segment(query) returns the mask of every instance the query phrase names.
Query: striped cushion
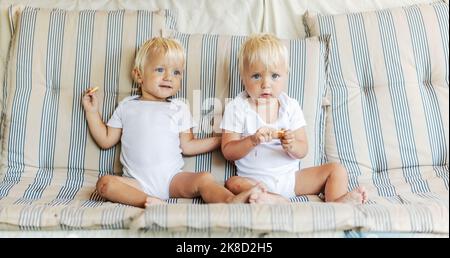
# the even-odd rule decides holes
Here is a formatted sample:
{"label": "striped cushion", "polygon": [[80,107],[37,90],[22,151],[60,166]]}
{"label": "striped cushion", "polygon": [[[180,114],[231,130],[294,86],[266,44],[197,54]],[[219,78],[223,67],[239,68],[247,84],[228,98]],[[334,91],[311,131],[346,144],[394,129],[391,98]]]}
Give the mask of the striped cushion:
{"label": "striped cushion", "polygon": [[[220,126],[224,105],[243,90],[238,69],[238,52],[241,45],[246,38],[242,36],[228,36],[193,34],[188,34],[173,32],[172,36],[181,42],[185,47],[187,54],[186,72],[182,81],[182,89],[177,96],[187,98],[191,104],[191,110],[199,126],[197,130],[199,137],[208,136],[213,130],[220,133]],[[284,41],[291,54],[290,63],[290,71],[288,85],[288,94],[299,102],[303,109],[308,126],[307,130],[310,148],[310,153],[301,163],[302,168],[322,163],[323,150],[324,112],[322,112],[322,104],[325,88],[328,37],[319,38],[314,37],[306,39],[288,40]],[[217,151],[186,159],[185,171],[211,171],[219,182],[223,182],[231,176],[235,175],[235,167],[229,162],[225,162],[221,152]]]}
{"label": "striped cushion", "polygon": [[[374,194],[385,196],[393,196],[405,192],[421,193],[444,190],[448,196],[449,129],[448,22],[449,6],[443,3],[439,2],[429,5],[421,5],[371,12],[332,16],[308,15],[306,21],[311,35],[320,35],[331,34],[330,55],[329,99],[331,103],[326,123],[326,155],[329,161],[341,161],[349,171],[351,188],[363,182],[372,184]],[[420,165],[436,168],[427,174],[421,173]]]}
{"label": "striped cushion", "polygon": [[[435,205],[441,201],[430,193],[423,196],[419,212],[410,205],[398,205],[403,202],[417,202],[418,197],[402,198],[380,198],[377,202],[390,202],[383,205],[354,206],[342,204],[329,204],[307,203],[286,205],[157,205],[145,210],[102,201],[92,192],[99,174],[120,171],[113,158],[118,156],[118,149],[110,151],[99,151],[88,135],[79,97],[86,84],[98,85],[101,89],[103,118],[108,117],[120,99],[135,92],[135,87],[128,78],[136,44],[123,39],[121,47],[114,45],[115,41],[104,35],[117,36],[114,29],[96,33],[96,44],[105,43],[94,51],[86,53],[91,48],[81,48],[87,38],[81,38],[79,43],[73,39],[74,53],[66,53],[64,46],[70,43],[70,36],[78,38],[78,33],[64,34],[64,44],[51,43],[59,54],[47,56],[48,39],[57,40],[44,33],[50,27],[37,20],[27,27],[39,32],[32,41],[27,37],[20,37],[26,32],[21,19],[17,28],[8,75],[7,115],[5,119],[6,133],[2,139],[2,172],[6,172],[0,183],[0,230],[107,229],[130,228],[169,232],[230,232],[234,234],[256,232],[261,234],[287,232],[297,233],[355,229],[382,231],[448,233],[448,207]],[[215,114],[220,118],[221,111],[216,103],[212,113],[206,103],[204,108],[195,106],[195,98],[202,99],[205,104],[208,97],[216,96],[220,99],[235,95],[242,89],[237,76],[236,59],[238,46],[245,38],[217,36],[177,34],[188,50],[187,68],[180,97],[186,96],[193,103],[192,108],[200,122],[199,137],[207,135],[211,117]],[[311,106],[320,107],[323,84],[318,82],[324,79],[326,41],[312,38],[304,41],[298,40],[288,42],[292,53],[297,49],[298,56],[305,56],[303,65],[291,64],[291,71],[305,74],[305,82],[290,79],[290,94],[296,96],[304,107],[305,113],[316,114]],[[208,158],[196,157],[187,162],[187,169],[197,171],[209,168],[220,173],[219,177],[224,179],[225,163],[218,153],[214,153]],[[33,49],[43,49],[43,54],[18,45],[24,41],[34,45]],[[316,126],[315,120],[307,120],[310,126]],[[431,171],[439,170],[445,173],[445,169],[430,167]],[[300,97],[302,93],[306,96],[302,102]],[[42,15],[40,10],[33,15]],[[134,51],[125,51],[129,46]],[[202,89],[197,94],[193,89]],[[95,23],[103,20],[95,18]],[[297,94],[293,89],[301,90]],[[31,76],[25,77],[31,71]]]}
{"label": "striped cushion", "polygon": [[[88,132],[80,98],[84,90],[91,85],[98,86],[103,119],[107,121],[120,99],[137,91],[130,79],[131,66],[137,46],[157,30],[154,26],[144,27],[140,12],[117,11],[113,12],[95,12],[91,11],[73,12],[42,10],[28,8],[22,12],[15,29],[7,81],[7,96],[5,126],[2,144],[2,180],[0,184],[0,225],[17,225],[24,229],[63,228],[79,229],[92,228],[129,228],[130,218],[138,216],[140,209],[102,201],[94,191],[95,183],[99,175],[120,173],[119,147],[102,151],[95,145]],[[232,96],[242,89],[238,78],[236,58],[239,46],[245,38],[207,35],[189,35],[177,33],[173,36],[183,43],[187,51],[187,59],[182,88],[177,97],[186,98],[191,104],[192,112],[199,125],[198,137],[210,136],[212,127],[211,118],[215,117],[214,126],[218,128],[226,98]],[[313,144],[318,140],[324,119],[321,110],[321,103],[324,90],[327,41],[316,37],[305,40],[286,41],[292,53],[296,53],[291,61],[292,75],[289,82],[289,92],[303,104]],[[234,172],[232,166],[225,162],[219,151],[186,158],[186,171],[211,171],[221,183]],[[168,20],[172,17],[167,13],[146,13],[145,21]],[[320,162],[320,151],[314,151],[310,163]],[[135,27],[137,30],[122,30],[126,27]],[[304,197],[298,197],[300,201],[308,200]],[[180,202],[192,202],[192,200],[180,200]],[[202,202],[195,198],[194,203]],[[179,202],[173,199],[168,202]]]}
{"label": "striped cushion", "polygon": [[256,205],[234,204],[186,205],[153,206],[146,209],[145,213],[135,219],[129,227],[143,229],[147,231],[158,232],[176,231],[180,232],[231,232],[235,234],[246,235],[258,232],[262,237],[269,233],[312,233],[317,232],[359,230],[366,232],[398,232],[435,233],[448,235],[449,219],[448,206],[439,205],[431,199],[423,199],[423,203],[415,204],[353,205],[338,203],[294,203],[290,205]]}
{"label": "striped cushion", "polygon": [[[106,227],[122,227],[130,216],[135,216],[139,209],[116,204],[104,203],[94,191],[98,175],[105,174],[118,173],[120,169],[118,155],[120,149],[99,150],[89,135],[83,109],[81,105],[81,97],[84,90],[92,85],[100,87],[101,112],[105,120],[111,116],[118,101],[136,91],[136,85],[132,84],[130,74],[136,50],[147,38],[160,34],[163,29],[176,29],[176,20],[173,13],[166,10],[156,12],[123,10],[117,11],[72,11],[26,8],[19,13],[13,12],[12,21],[16,18],[6,81],[6,92],[5,115],[3,121],[1,165],[0,176],[0,212],[1,222],[8,223],[12,219],[20,219],[23,224],[33,223],[36,218],[38,223],[47,218],[58,218],[58,223],[64,220],[75,219],[75,225],[102,225]],[[55,222],[46,220],[50,224]]]}
{"label": "striped cushion", "polygon": [[[57,198],[73,198],[85,186],[92,187],[99,175],[120,173],[119,147],[101,151],[95,144],[88,133],[80,98],[83,91],[91,85],[99,86],[102,114],[105,121],[110,117],[118,102],[125,97],[136,92],[136,86],[131,83],[129,75],[136,47],[157,29],[150,26],[145,28],[139,21],[154,21],[168,16],[171,25],[173,17],[167,11],[165,15],[146,13],[151,16],[144,20],[139,12],[116,11],[112,12],[72,12],[26,9],[22,14],[18,23],[8,73],[8,89],[2,161],[5,178],[1,188],[0,197],[8,195],[12,187],[21,189],[19,182],[32,182],[30,187],[13,193],[28,199],[39,198],[48,193],[48,185],[72,188]],[[174,33],[175,37],[183,44],[187,52],[186,72],[182,81],[182,89],[176,97],[188,99],[192,113],[199,125],[198,137],[211,136],[214,116],[214,127],[218,129],[226,97],[234,95],[242,89],[237,71],[237,51],[244,38],[212,35],[193,35]],[[303,106],[309,128],[311,154],[305,165],[319,163],[322,151],[318,150],[323,121],[321,103],[325,85],[326,39],[313,38],[305,40],[293,40],[286,43],[297,58],[291,58],[292,75],[289,82],[289,93],[298,99]],[[234,173],[234,167],[224,161],[220,151],[186,158],[185,171],[212,171],[218,181],[223,182]],[[126,27],[136,27],[136,30],[121,30]],[[31,44],[33,48],[22,48],[19,46]],[[28,51],[39,48],[45,51]],[[95,34],[95,44],[91,43]],[[98,198],[95,193],[91,198]]]}
{"label": "striped cushion", "polygon": [[27,8],[20,15],[13,41],[7,74],[6,121],[3,145],[5,153],[14,155],[4,155],[2,163],[10,167],[30,166],[37,167],[67,167],[73,169],[99,170],[103,173],[110,172],[114,169],[113,158],[117,150],[99,151],[88,135],[83,109],[80,104],[82,92],[91,85],[98,85],[105,89],[99,93],[103,104],[102,114],[105,119],[110,117],[118,100],[128,95],[136,89],[131,84],[130,72],[136,49],[148,38],[158,34],[167,26],[174,29],[176,22],[171,11],[163,11],[156,13],[145,11],[70,11]]}

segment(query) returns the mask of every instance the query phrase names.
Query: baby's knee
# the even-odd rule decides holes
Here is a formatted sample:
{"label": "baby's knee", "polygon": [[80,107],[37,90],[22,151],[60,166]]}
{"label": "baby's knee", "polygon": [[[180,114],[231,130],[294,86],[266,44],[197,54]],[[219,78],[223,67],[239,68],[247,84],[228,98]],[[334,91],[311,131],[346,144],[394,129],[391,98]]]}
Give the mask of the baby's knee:
{"label": "baby's knee", "polygon": [[203,183],[206,182],[210,182],[215,180],[212,174],[208,172],[199,172],[197,176],[197,180]]}
{"label": "baby's knee", "polygon": [[107,176],[103,176],[97,181],[96,185],[96,189],[100,196],[104,197],[109,190],[110,189],[114,179],[114,177],[109,175],[105,175]]}
{"label": "baby's knee", "polygon": [[347,173],[346,169],[342,164],[333,162],[334,163],[330,163],[327,165],[331,168],[328,170],[330,170],[332,175],[335,176],[342,178],[347,178]]}
{"label": "baby's knee", "polygon": [[235,194],[242,192],[243,187],[242,186],[242,181],[240,177],[238,176],[231,176],[225,183],[225,187]]}
{"label": "baby's knee", "polygon": [[226,188],[231,189],[235,187],[239,178],[238,176],[234,176],[230,177],[225,183],[225,186]]}

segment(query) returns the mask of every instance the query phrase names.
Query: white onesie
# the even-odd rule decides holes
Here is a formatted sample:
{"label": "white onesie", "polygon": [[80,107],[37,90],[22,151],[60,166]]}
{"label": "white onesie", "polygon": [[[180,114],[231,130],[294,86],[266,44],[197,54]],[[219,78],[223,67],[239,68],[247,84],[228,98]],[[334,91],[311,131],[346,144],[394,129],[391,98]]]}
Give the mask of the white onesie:
{"label": "white onesie", "polygon": [[[273,192],[284,196],[288,198],[295,196],[295,174],[299,169],[299,159],[295,159],[285,152],[282,147],[279,139],[275,139],[270,142],[265,142],[257,146],[244,157],[236,161],[237,171],[238,175],[262,182],[267,185],[269,192]],[[248,101],[248,94],[244,91],[238,95],[235,99],[226,106],[224,116],[221,124],[221,128],[233,132],[240,133],[242,137],[246,137],[255,134],[258,129],[262,127],[269,127],[277,129],[288,129],[294,131],[306,125],[303,113],[297,101],[291,98],[284,92],[280,94],[279,98],[280,106],[278,116],[278,120],[272,124],[265,123],[256,112],[251,107]]]}
{"label": "white onesie", "polygon": [[173,176],[181,171],[184,163],[180,146],[179,133],[192,128],[194,124],[187,105],[181,101],[175,100],[168,102],[149,101],[139,100],[140,96],[130,96],[121,101],[106,125],[116,128],[122,128],[120,160],[123,166],[123,175],[129,177],[136,179],[146,193],[151,196],[160,198],[164,200],[169,198],[169,186]]}

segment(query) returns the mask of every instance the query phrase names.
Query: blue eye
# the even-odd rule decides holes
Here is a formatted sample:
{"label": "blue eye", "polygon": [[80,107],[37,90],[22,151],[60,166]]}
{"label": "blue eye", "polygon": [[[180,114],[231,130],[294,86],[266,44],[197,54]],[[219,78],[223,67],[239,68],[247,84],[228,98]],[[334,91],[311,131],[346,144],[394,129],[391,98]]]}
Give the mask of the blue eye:
{"label": "blue eye", "polygon": [[272,79],[276,80],[277,79],[281,77],[279,74],[274,73],[273,75],[272,73]]}
{"label": "blue eye", "polygon": [[255,74],[251,76],[252,79],[257,80],[261,79],[261,75],[259,74]]}
{"label": "blue eye", "polygon": [[164,68],[159,68],[161,67],[155,69],[155,71],[159,73],[160,73],[164,72]]}
{"label": "blue eye", "polygon": [[172,73],[175,75],[181,75],[181,71],[177,70],[176,70]]}

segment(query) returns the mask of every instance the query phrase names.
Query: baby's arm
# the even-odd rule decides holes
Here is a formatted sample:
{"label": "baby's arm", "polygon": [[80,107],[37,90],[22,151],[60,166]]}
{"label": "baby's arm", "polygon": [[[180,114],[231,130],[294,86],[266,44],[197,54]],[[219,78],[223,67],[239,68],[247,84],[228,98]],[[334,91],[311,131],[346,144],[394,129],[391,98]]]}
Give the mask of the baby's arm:
{"label": "baby's arm", "polygon": [[221,141],[221,137],[213,137],[201,139],[195,139],[193,132],[192,134],[192,129],[180,133],[180,143],[183,154],[186,155],[190,156],[191,155],[195,155],[212,151],[216,149],[220,146]]}
{"label": "baby's arm", "polygon": [[300,128],[294,131],[286,130],[280,140],[283,148],[288,154],[294,158],[299,159],[300,159],[306,156],[308,149],[308,145],[307,141],[306,132],[304,128]]}
{"label": "baby's arm", "polygon": [[248,154],[253,148],[263,142],[269,142],[272,140],[272,136],[275,134],[275,130],[271,128],[261,128],[253,135],[251,135],[241,139],[241,134],[226,130],[223,130],[222,137],[222,152],[224,156],[227,160],[238,160],[242,158]]}
{"label": "baby's arm", "polygon": [[114,128],[106,126],[101,117],[98,110],[98,101],[95,92],[88,90],[84,96],[82,100],[89,129],[91,135],[99,147],[103,149],[107,149],[113,146],[119,142],[121,136],[122,128]]}
{"label": "baby's arm", "polygon": [[118,143],[120,139],[122,130],[121,128],[115,128],[106,126],[102,120],[99,113],[94,113],[86,112],[86,117],[91,135],[99,147],[103,149],[107,149],[110,148]]}

